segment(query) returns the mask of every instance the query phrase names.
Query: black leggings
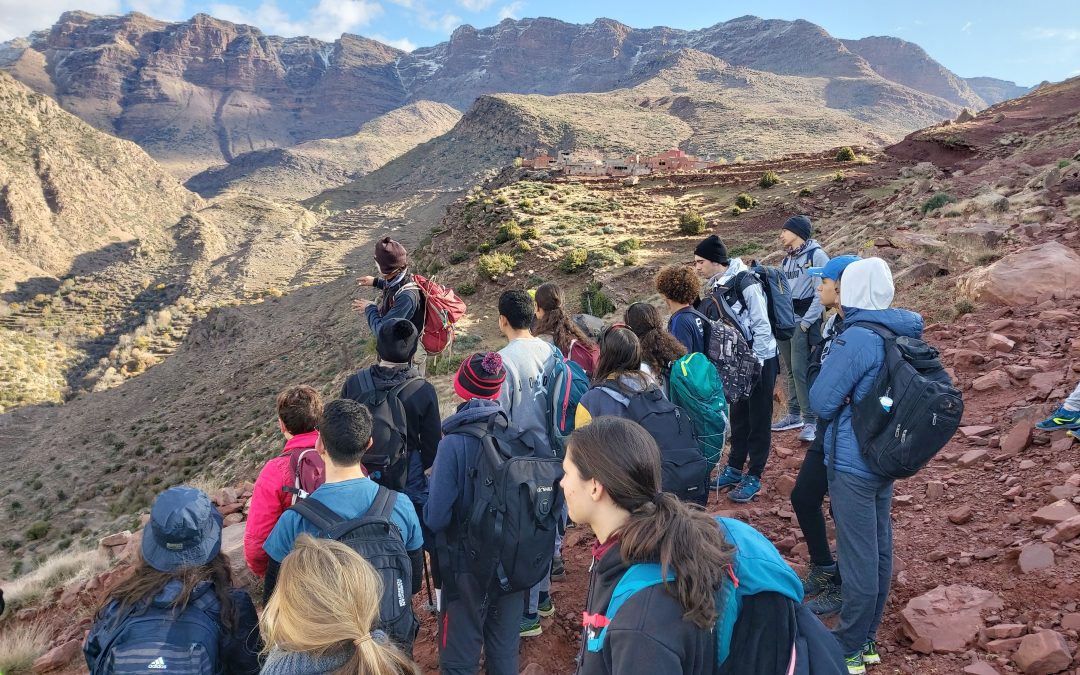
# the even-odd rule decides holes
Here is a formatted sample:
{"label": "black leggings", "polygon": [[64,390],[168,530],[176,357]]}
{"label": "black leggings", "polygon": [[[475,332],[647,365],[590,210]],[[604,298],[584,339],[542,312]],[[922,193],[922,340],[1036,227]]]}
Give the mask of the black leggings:
{"label": "black leggings", "polygon": [[760,378],[750,393],[749,397],[734,404],[729,410],[731,448],[727,464],[736,470],[743,471],[749,457],[748,474],[760,478],[768,460],[771,447],[771,431],[775,382],[778,373],[779,355],[764,361]]}
{"label": "black leggings", "polygon": [[824,514],[822,508],[824,498],[828,492],[828,481],[823,448],[823,440],[828,423],[820,420],[817,425],[817,439],[807,451],[790,498],[791,503],[806,541],[812,565],[827,566],[835,563],[829,544]]}

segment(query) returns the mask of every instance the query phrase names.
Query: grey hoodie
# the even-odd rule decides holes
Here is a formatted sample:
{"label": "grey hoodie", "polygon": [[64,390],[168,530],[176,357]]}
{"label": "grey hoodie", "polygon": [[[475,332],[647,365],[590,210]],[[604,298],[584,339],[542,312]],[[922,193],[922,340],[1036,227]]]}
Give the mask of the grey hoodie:
{"label": "grey hoodie", "polygon": [[789,255],[784,258],[781,268],[792,289],[792,298],[798,300],[813,299],[811,305],[800,318],[803,326],[806,330],[815,323],[824,311],[816,291],[819,280],[807,274],[807,270],[812,267],[822,267],[831,259],[815,239],[809,239],[803,248],[802,252],[795,256]]}
{"label": "grey hoodie", "polygon": [[552,345],[536,337],[514,339],[508,345],[498,352],[502,358],[506,375],[498,400],[513,425],[527,432],[539,454],[550,452],[551,446],[548,434],[548,408],[546,391],[543,381],[544,373],[554,364],[555,350]]}
{"label": "grey hoodie", "polygon": [[[778,350],[768,317],[767,300],[764,292],[759,284],[753,284],[746,289],[744,296],[748,307],[744,307],[736,298],[731,304],[731,308],[736,314],[746,330],[753,338],[753,350],[760,363],[777,356]],[[711,278],[707,286],[709,294],[718,286],[728,286],[736,275],[749,269],[740,258],[732,258],[726,271]]]}

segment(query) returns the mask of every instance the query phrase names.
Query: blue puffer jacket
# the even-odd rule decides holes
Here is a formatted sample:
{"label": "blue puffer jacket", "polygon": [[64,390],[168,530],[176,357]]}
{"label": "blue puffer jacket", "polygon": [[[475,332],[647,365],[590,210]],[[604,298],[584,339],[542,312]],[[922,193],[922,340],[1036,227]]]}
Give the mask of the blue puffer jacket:
{"label": "blue puffer jacket", "polygon": [[884,362],[884,341],[874,332],[852,324],[862,321],[881,324],[898,335],[918,338],[922,336],[923,318],[912,311],[894,308],[875,310],[844,307],[845,330],[833,340],[829,353],[823,360],[820,372],[810,391],[810,405],[820,419],[829,420],[824,442],[826,464],[837,471],[853,474],[865,479],[881,479],[866,464],[861,455],[852,424],[851,402],[860,400],[868,394]]}

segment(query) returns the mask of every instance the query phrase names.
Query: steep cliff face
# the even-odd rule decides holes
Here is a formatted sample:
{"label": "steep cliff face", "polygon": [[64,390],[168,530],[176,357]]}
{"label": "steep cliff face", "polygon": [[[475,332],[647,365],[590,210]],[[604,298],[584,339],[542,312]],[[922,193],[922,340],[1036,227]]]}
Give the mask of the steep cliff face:
{"label": "steep cliff face", "polygon": [[907,86],[916,90],[940,97],[957,105],[969,107],[974,110],[980,110],[991,104],[978,95],[964,79],[959,77],[934,60],[918,45],[897,38],[876,36],[855,40],[842,40],[844,46],[867,61],[876,73],[887,79]]}
{"label": "steep cliff face", "polygon": [[1020,97],[1030,92],[1032,88],[1018,85],[1013,82],[990,77],[964,78],[968,85],[990,106],[1011,99]]}
{"label": "steep cliff face", "polygon": [[0,273],[0,290],[36,271],[52,275],[65,274],[74,262],[84,269],[93,267],[97,259],[140,244],[152,246],[168,240],[167,230],[185,210],[200,207],[202,200],[184,188],[135,144],[105,135],[62,109],[53,101],[0,72],[0,163],[0,251],[4,251],[4,271]]}
{"label": "steep cliff face", "polygon": [[292,145],[307,140],[355,133],[364,122],[404,104],[406,96],[394,69],[401,51],[363,37],[347,35],[331,44],[312,39],[268,37],[255,28],[219,20],[200,14],[183,23],[166,23],[134,12],[122,17],[99,17],[83,12],[68,12],[47,32],[35,34],[21,53],[9,53],[7,66],[15,76],[31,85],[48,81],[61,105],[100,129],[137,142],[175,174],[184,177],[245,152]]}

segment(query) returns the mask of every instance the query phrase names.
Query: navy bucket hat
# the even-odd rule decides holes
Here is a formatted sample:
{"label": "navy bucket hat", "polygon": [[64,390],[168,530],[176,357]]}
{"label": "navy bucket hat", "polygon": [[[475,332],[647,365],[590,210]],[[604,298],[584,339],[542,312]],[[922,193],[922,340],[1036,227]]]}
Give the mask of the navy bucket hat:
{"label": "navy bucket hat", "polygon": [[216,558],[220,551],[222,535],[222,517],[204,492],[188,486],[176,486],[166,490],[159,495],[152,506],[150,519],[142,535],[142,554],[145,561],[150,567],[163,572],[173,572],[186,567],[196,567],[204,565]]}

